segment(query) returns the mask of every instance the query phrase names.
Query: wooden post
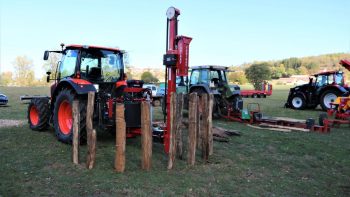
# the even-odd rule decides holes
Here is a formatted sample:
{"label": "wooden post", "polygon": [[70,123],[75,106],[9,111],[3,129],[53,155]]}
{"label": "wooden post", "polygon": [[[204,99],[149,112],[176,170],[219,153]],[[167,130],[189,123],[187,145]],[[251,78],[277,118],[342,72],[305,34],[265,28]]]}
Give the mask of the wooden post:
{"label": "wooden post", "polygon": [[144,100],[141,104],[141,132],[142,152],[142,169],[147,170],[147,171],[151,169],[152,153],[152,131],[151,124],[150,107],[150,103],[145,101]]}
{"label": "wooden post", "polygon": [[198,119],[197,120],[198,114],[198,98],[197,93],[191,93],[189,97],[189,112],[188,116],[189,120],[188,133],[188,159],[187,161],[188,165],[193,165],[195,164],[196,144],[197,137]]}
{"label": "wooden post", "polygon": [[92,169],[94,167],[96,154],[96,132],[93,128],[93,119],[94,105],[95,93],[90,91],[89,93],[88,91],[88,99],[86,117],[86,123],[87,141],[88,151],[87,156],[87,160],[86,164],[88,169]]}
{"label": "wooden post", "polygon": [[124,104],[116,104],[116,145],[115,162],[114,166],[116,171],[119,172],[124,172],[125,168],[125,151],[126,131],[126,125],[124,115]]}
{"label": "wooden post", "polygon": [[176,109],[176,93],[171,93],[170,106],[170,114],[171,112],[170,119],[170,137],[169,154],[168,167],[167,167],[169,170],[173,168],[174,160],[175,162],[176,148]]}
{"label": "wooden post", "polygon": [[201,145],[202,147],[202,138],[203,134],[201,122],[203,112],[202,107],[203,109],[202,105],[203,107],[202,100],[202,96],[199,96],[197,93],[197,100],[198,104],[197,105],[197,125],[198,123],[197,128],[197,141],[196,145],[198,150],[202,148]]}
{"label": "wooden post", "polygon": [[209,98],[207,99],[209,99],[208,104],[209,109],[208,110],[208,141],[209,151],[209,155],[212,155],[213,153],[213,137],[212,120],[213,106],[214,98],[213,94],[209,94]]}
{"label": "wooden post", "polygon": [[79,103],[79,101],[78,100],[74,100],[73,103],[73,133],[72,150],[72,159],[74,164],[79,164],[79,139],[80,121]]}
{"label": "wooden post", "polygon": [[183,93],[179,93],[177,96],[176,105],[177,105],[176,114],[176,135],[176,149],[177,157],[182,160],[183,158],[183,144],[182,125],[182,120],[183,114],[182,116],[183,108],[184,97]]}
{"label": "wooden post", "polygon": [[202,134],[202,158],[206,161],[208,160],[209,150],[208,143],[209,139],[208,132],[208,111],[209,113],[208,104],[208,96],[207,94],[203,94],[201,97],[202,101],[202,103],[201,101],[202,106],[206,106],[202,108],[203,113],[202,114],[201,126]]}

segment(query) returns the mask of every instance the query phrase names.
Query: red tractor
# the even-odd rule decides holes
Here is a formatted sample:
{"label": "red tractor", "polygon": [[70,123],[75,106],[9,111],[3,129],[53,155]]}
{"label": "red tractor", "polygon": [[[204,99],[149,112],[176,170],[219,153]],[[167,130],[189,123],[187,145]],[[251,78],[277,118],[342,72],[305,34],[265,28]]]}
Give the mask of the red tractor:
{"label": "red tractor", "polygon": [[125,117],[128,135],[140,134],[139,130],[141,122],[140,117],[140,103],[142,100],[151,99],[151,93],[146,89],[142,88],[143,82],[136,80],[131,80],[127,81],[124,71],[124,67],[123,58],[124,52],[116,48],[111,48],[81,45],[71,45],[65,46],[61,44],[62,49],[54,51],[45,51],[44,56],[44,60],[48,59],[50,53],[58,53],[62,54],[62,59],[58,62],[56,71],[51,78],[51,72],[47,72],[47,82],[54,81],[51,87],[51,93],[50,97],[33,97],[28,107],[28,121],[31,129],[40,131],[44,130],[50,125],[54,126],[55,134],[59,140],[65,143],[72,143],[72,103],[75,99],[79,100],[80,116],[80,137],[82,143],[86,140],[85,124],[86,114],[87,93],[91,91],[95,92],[94,116],[93,120],[100,129],[115,131],[115,104],[122,101],[125,105]]}
{"label": "red tractor", "polygon": [[[350,87],[345,84],[345,77],[343,71],[329,71],[316,74],[310,77],[310,83],[291,88],[289,94],[285,107],[296,109],[306,109],[304,108],[314,109],[320,104],[323,110],[325,111],[331,108],[331,103],[335,101],[337,97],[349,94]],[[350,70],[350,62],[346,60],[341,60],[340,64],[348,70]]]}

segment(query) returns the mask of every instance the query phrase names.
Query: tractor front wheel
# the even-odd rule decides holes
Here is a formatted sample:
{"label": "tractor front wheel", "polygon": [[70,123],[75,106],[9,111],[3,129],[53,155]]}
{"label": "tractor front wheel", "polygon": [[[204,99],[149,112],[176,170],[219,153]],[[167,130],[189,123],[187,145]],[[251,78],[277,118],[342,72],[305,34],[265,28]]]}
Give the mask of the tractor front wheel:
{"label": "tractor front wheel", "polygon": [[298,94],[297,94],[293,96],[291,100],[289,105],[294,109],[304,109],[306,104],[306,102],[302,95]]}
{"label": "tractor front wheel", "polygon": [[329,90],[327,91],[326,91],[322,94],[320,102],[322,109],[325,111],[331,108],[331,104],[330,103],[334,102],[339,95],[340,97],[341,93],[339,91],[333,90]]}
{"label": "tractor front wheel", "polygon": [[[70,144],[72,143],[73,131],[73,116],[72,112],[73,100],[77,97],[72,90],[64,89],[58,95],[55,102],[54,109],[53,124],[54,122],[55,134],[59,141]],[[85,129],[86,121],[86,99],[79,99],[80,121],[80,142],[83,143],[86,141],[86,133]]]}
{"label": "tractor front wheel", "polygon": [[48,127],[49,123],[50,112],[49,109],[49,99],[47,98],[34,98],[36,99],[32,99],[28,107],[27,116],[30,129],[37,131],[42,131],[46,129]]}

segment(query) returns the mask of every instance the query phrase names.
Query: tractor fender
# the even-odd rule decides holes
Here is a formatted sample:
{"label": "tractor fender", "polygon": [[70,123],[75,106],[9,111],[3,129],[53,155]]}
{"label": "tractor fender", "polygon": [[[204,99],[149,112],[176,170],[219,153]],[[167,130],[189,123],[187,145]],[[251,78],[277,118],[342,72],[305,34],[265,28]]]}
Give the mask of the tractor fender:
{"label": "tractor fender", "polygon": [[189,91],[190,93],[195,89],[202,89],[207,93],[209,94],[210,92],[209,87],[205,85],[197,84],[198,85],[193,85],[191,86]]}
{"label": "tractor fender", "polygon": [[347,89],[342,86],[338,85],[332,85],[330,86],[326,86],[322,88],[321,88],[317,91],[317,95],[321,96],[325,91],[332,90],[338,91],[342,93],[343,94],[347,93],[348,91]]}
{"label": "tractor fender", "polygon": [[67,89],[72,89],[77,93],[75,94],[81,95],[86,94],[91,91],[96,93],[96,89],[93,84],[83,79],[75,79],[69,78],[67,79],[63,79],[59,82],[52,95],[57,95],[58,91],[59,91],[62,89],[69,88]]}
{"label": "tractor fender", "polygon": [[306,102],[307,104],[309,101],[309,100],[303,91],[293,90],[292,89],[288,97],[287,102],[288,103],[290,102],[294,95],[301,95]]}

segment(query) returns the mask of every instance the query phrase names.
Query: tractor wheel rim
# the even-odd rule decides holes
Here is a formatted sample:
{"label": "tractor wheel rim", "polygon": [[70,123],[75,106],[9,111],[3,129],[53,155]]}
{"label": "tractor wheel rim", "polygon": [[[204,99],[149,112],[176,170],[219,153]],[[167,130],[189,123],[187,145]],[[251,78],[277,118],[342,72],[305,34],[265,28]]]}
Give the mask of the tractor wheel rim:
{"label": "tractor wheel rim", "polygon": [[71,132],[72,124],[72,111],[70,103],[66,100],[65,100],[60,104],[58,112],[58,121],[60,129],[63,134],[67,135]]}
{"label": "tractor wheel rim", "polygon": [[331,103],[335,101],[337,97],[336,95],[332,93],[329,93],[325,95],[324,100],[324,104],[328,109],[331,108],[330,102]]}
{"label": "tractor wheel rim", "polygon": [[295,108],[298,108],[302,106],[302,99],[299,97],[295,97],[294,99],[293,97],[292,103]]}
{"label": "tractor wheel rim", "polygon": [[30,109],[30,115],[29,113],[30,119],[30,121],[33,126],[34,126],[38,125],[39,121],[39,116],[37,108],[34,106],[33,105]]}

